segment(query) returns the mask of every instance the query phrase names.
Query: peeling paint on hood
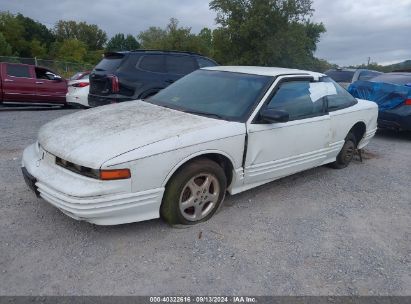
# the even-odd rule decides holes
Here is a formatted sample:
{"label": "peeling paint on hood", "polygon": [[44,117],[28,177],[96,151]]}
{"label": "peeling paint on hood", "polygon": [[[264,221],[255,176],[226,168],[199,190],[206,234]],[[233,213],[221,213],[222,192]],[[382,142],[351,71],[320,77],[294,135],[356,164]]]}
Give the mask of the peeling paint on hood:
{"label": "peeling paint on hood", "polygon": [[78,112],[58,119],[46,124],[40,129],[38,139],[42,147],[50,153],[71,162],[84,166],[98,169],[106,161],[123,153],[157,142],[184,134],[226,123],[226,121],[209,118],[190,114],[162,107],[141,101],[131,101]]}

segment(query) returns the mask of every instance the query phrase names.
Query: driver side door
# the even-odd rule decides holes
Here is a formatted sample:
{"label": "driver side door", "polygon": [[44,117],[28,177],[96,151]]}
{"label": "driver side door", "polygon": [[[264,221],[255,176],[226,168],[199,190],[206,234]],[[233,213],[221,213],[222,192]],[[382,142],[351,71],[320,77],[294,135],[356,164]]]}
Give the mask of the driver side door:
{"label": "driver side door", "polygon": [[248,126],[248,142],[245,160],[245,173],[244,180],[245,184],[254,185],[262,184],[303,170],[322,165],[329,156],[331,136],[330,125],[330,117],[326,111],[326,93],[322,84],[317,82],[312,77],[286,77],[278,79],[276,85],[271,94],[260,110],[268,109],[286,111],[289,115],[288,122],[266,123],[259,113]]}
{"label": "driver side door", "polygon": [[36,67],[35,67],[37,98],[38,101],[44,103],[65,103],[67,90],[67,84],[65,80],[60,77],[56,79],[56,75],[52,72],[44,68]]}

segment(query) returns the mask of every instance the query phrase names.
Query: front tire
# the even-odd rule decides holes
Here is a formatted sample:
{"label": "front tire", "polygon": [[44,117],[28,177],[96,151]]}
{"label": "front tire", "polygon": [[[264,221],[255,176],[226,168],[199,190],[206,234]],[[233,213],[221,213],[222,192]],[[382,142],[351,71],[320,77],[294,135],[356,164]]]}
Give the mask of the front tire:
{"label": "front tire", "polygon": [[355,137],[352,133],[349,133],[346,138],[342,149],[338,155],[335,162],[331,163],[331,167],[337,169],[342,169],[347,167],[353,159],[354,157],[357,146],[357,141]]}
{"label": "front tire", "polygon": [[212,217],[218,209],[225,197],[227,182],[224,170],[216,163],[207,159],[199,159],[191,162],[179,169],[169,182],[166,188],[162,204],[160,208],[160,213],[162,218],[171,225],[194,225],[206,221]]}

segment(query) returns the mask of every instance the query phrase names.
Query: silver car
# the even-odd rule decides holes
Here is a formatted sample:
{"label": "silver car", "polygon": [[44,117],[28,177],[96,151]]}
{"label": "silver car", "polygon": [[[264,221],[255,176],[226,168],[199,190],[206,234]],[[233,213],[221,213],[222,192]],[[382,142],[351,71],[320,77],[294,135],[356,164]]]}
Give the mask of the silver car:
{"label": "silver car", "polygon": [[341,85],[343,87],[348,90],[349,85],[354,82],[358,80],[365,80],[365,81],[384,73],[376,71],[365,69],[346,69],[339,68],[335,69],[331,69],[325,72],[325,74]]}

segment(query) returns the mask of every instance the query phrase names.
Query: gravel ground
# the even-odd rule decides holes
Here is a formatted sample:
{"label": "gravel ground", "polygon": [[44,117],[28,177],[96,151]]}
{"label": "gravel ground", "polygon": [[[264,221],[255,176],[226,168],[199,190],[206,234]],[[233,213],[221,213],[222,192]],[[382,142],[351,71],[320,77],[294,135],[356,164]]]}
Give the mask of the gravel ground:
{"label": "gravel ground", "polygon": [[380,295],[411,295],[411,133],[380,132],[367,148],[364,163],[356,161],[343,171],[321,167],[291,176],[227,199],[224,208],[208,222],[186,229],[172,229],[160,220],[110,227],[100,227],[70,219],[27,189],[20,172],[20,160],[23,148],[34,141],[39,127],[48,121],[71,112],[71,110],[0,112],[0,258],[0,295],[211,295]]}

